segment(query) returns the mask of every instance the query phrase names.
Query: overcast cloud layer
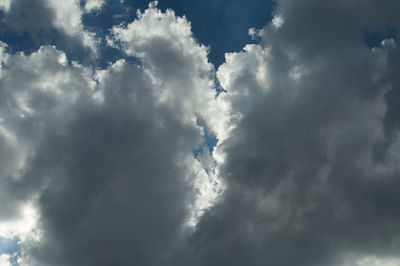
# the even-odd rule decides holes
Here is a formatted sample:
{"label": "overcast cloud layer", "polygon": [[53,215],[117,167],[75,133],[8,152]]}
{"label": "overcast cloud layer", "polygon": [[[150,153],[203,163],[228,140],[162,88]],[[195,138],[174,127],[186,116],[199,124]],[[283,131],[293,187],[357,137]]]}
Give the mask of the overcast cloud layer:
{"label": "overcast cloud layer", "polygon": [[260,29],[250,29],[249,33],[256,43],[244,46],[242,51],[225,54],[225,63],[216,68],[208,59],[210,48],[198,42],[192,31],[189,18],[177,16],[173,10],[159,11],[156,2],[151,2],[146,10],[138,10],[135,19],[114,26],[104,35],[91,31],[82,23],[84,15],[101,11],[113,1],[0,0],[0,239],[18,239],[18,250],[8,251],[0,245],[0,265],[61,265],[225,266],[400,266],[400,193],[400,139],[400,78],[400,52],[396,30],[400,29],[399,4],[394,0],[277,1],[272,21]]}

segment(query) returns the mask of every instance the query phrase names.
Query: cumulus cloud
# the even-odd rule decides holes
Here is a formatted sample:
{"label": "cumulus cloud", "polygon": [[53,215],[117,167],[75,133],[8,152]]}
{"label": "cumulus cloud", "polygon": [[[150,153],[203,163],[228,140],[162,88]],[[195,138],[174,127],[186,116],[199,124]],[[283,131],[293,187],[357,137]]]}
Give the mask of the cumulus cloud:
{"label": "cumulus cloud", "polygon": [[[90,32],[83,26],[82,21],[83,10],[79,2],[75,0],[61,1],[39,0],[16,0],[9,2],[3,1],[0,6],[5,12],[0,21],[0,35],[1,39],[16,43],[15,47],[10,47],[15,51],[33,52],[43,45],[55,45],[60,49],[62,49],[70,55],[79,56],[81,61],[87,62],[92,60],[97,51],[97,39],[94,33]],[[88,2],[89,7],[99,6],[94,3]]]}
{"label": "cumulus cloud", "polygon": [[216,135],[227,118],[223,116],[224,103],[216,100],[216,92],[213,88],[214,82],[212,78],[214,68],[207,58],[208,50],[205,46],[199,45],[192,34],[190,24],[185,17],[176,17],[172,10],[167,10],[164,14],[153,5],[157,4],[153,2],[143,14],[139,11],[137,19],[125,27],[121,26],[113,28],[112,32],[115,40],[121,44],[122,49],[126,54],[139,58],[143,66],[144,71],[152,78],[158,95],[157,100],[161,103],[170,104],[180,108],[181,119],[189,121],[199,119],[205,120]]}
{"label": "cumulus cloud", "polygon": [[[378,31],[387,24],[396,27],[398,23],[391,11],[387,11],[387,17],[375,15],[376,8],[384,13],[391,8],[388,3],[355,1],[351,2],[336,1],[328,4],[317,1],[280,1],[276,12],[285,19],[278,28],[276,19],[258,32],[262,42],[251,49],[229,56],[238,60],[231,67],[229,57],[217,72],[235,111],[243,114],[236,127],[219,147],[226,154],[225,162],[220,165],[220,174],[226,182],[226,190],[222,201],[207,212],[198,225],[193,240],[203,254],[203,265],[345,265],[348,254],[355,256],[357,265],[364,265],[377,255],[376,264],[396,258],[399,252],[398,224],[399,220],[395,206],[399,199],[394,187],[398,187],[398,149],[395,99],[397,79],[392,75],[398,49],[370,49],[364,40],[364,33],[368,26]],[[255,50],[268,51],[261,62],[266,89],[260,90],[258,72],[260,60],[251,59],[250,64],[255,70],[250,70],[248,59]],[[242,103],[243,97],[234,98],[236,94],[251,95]],[[356,10],[366,10],[359,15]]]}
{"label": "cumulus cloud", "polygon": [[97,9],[100,9],[103,4],[103,1],[87,1],[84,7],[82,11],[79,0],[54,1],[47,0],[46,4],[53,10],[54,18],[53,23],[55,27],[64,31],[68,35],[79,39],[82,41],[83,45],[92,49],[92,51],[96,52],[96,42],[95,35],[84,29],[82,22],[83,11],[90,11]]}
{"label": "cumulus cloud", "polygon": [[[387,1],[307,1],[280,0],[274,12],[275,16],[263,29],[249,31],[256,43],[246,45],[242,51],[227,53],[223,64],[217,70],[208,60],[209,48],[198,43],[187,18],[177,16],[173,10],[160,11],[154,1],[130,23],[114,26],[107,37],[108,44],[122,53],[122,58],[103,67],[75,61],[65,47],[44,45],[30,53],[16,53],[5,43],[0,44],[0,237],[18,237],[21,250],[18,261],[20,265],[216,265],[331,266],[398,265],[400,245],[400,217],[397,210],[399,179],[399,81],[397,73],[400,55],[397,36],[387,35],[387,27],[398,29],[400,22],[395,11],[398,4]],[[21,21],[27,2],[16,0],[5,13],[2,24],[33,33],[46,28],[48,20],[68,37],[83,40],[86,33],[81,21],[82,13],[100,9],[104,1],[33,2],[31,16]],[[371,47],[365,37],[371,32],[381,37],[376,47]],[[12,255],[3,254],[0,263],[7,265]]]}
{"label": "cumulus cloud", "polygon": [[[187,227],[190,220],[197,219],[197,208],[210,200],[200,195],[213,193],[205,190],[211,176],[192,152],[202,146],[206,130],[215,131],[218,113],[212,76],[213,67],[207,60],[207,49],[197,43],[191,35],[189,23],[183,18],[175,17],[172,11],[164,13],[152,7],[125,29],[119,28],[114,41],[139,49],[133,53],[126,45],[127,54],[134,53],[141,61],[141,65],[120,60],[103,70],[97,70],[69,61],[65,53],[52,46],[44,46],[30,55],[20,54],[12,55],[2,50],[1,99],[2,138],[7,149],[2,149],[2,157],[6,158],[1,181],[6,194],[1,194],[9,201],[2,201],[1,207],[10,213],[1,212],[5,219],[14,215],[16,221],[24,219],[18,212],[25,202],[31,202],[39,214],[34,228],[37,236],[23,238],[24,233],[18,231],[13,234],[20,237],[21,254],[20,265],[94,265],[127,264],[158,265],[168,263]],[[158,20],[178,33],[172,36],[167,32],[148,32]],[[143,45],[120,38],[123,33],[140,39]]]}

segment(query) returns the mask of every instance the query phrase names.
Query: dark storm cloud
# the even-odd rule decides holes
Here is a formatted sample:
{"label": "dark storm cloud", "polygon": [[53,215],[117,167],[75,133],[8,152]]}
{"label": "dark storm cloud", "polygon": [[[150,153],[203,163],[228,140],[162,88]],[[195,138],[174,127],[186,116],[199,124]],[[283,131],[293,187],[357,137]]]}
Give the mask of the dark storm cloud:
{"label": "dark storm cloud", "polygon": [[[221,145],[227,157],[221,168],[221,175],[228,184],[223,200],[203,215],[192,240],[203,251],[204,265],[332,265],[357,264],[357,261],[346,261],[347,256],[354,256],[355,260],[367,256],[389,257],[398,255],[400,249],[399,226],[400,217],[396,209],[400,199],[396,189],[400,184],[398,168],[395,163],[398,159],[398,142],[392,137],[383,152],[386,157],[378,162],[374,159],[375,146],[384,138],[396,136],[398,124],[397,99],[398,84],[395,67],[398,63],[398,47],[391,50],[376,48],[374,52],[367,46],[363,35],[366,29],[383,30],[389,26],[397,29],[400,22],[393,11],[397,4],[390,1],[280,1],[276,14],[282,17],[285,21],[282,27],[277,29],[271,25],[265,27],[260,33],[264,43],[270,49],[267,70],[270,84],[268,94],[261,102],[256,103],[231,134]],[[253,81],[247,76],[241,76],[237,82],[248,84]],[[290,76],[298,66],[299,78]],[[236,104],[240,111],[244,104],[238,99]]]}
{"label": "dark storm cloud", "polygon": [[397,74],[397,69],[399,68],[400,56],[400,52],[399,47],[389,47],[388,69],[387,73],[386,78],[390,84],[390,88],[385,94],[385,100],[387,104],[387,108],[383,122],[384,136],[381,140],[376,143],[375,150],[374,154],[377,161],[384,160],[385,155],[392,144],[398,140],[398,134],[400,126],[399,121],[400,110],[399,107],[400,94],[399,90],[400,82],[399,78]]}

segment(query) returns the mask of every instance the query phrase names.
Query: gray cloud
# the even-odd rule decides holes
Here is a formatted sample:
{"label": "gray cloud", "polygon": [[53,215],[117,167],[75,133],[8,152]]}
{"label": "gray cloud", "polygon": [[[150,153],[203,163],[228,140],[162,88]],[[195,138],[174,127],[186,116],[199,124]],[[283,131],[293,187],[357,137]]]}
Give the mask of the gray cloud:
{"label": "gray cloud", "polygon": [[[60,47],[44,46],[30,55],[8,53],[2,44],[0,55],[0,222],[16,221],[22,216],[21,209],[28,202],[36,208],[38,215],[34,232],[16,231],[20,239],[22,265],[193,265],[354,266],[399,264],[400,218],[397,211],[399,178],[398,101],[398,41],[395,36],[383,36],[387,27],[397,29],[400,25],[396,13],[396,4],[389,1],[339,1],[329,2],[280,0],[274,14],[283,20],[283,25],[268,24],[254,35],[260,43],[246,46],[242,52],[226,54],[226,62],[217,70],[207,61],[207,48],[198,44],[186,19],[178,17],[170,10],[163,13],[153,5],[131,23],[112,28],[108,44],[139,61],[139,65],[120,60],[102,70],[72,62]],[[365,31],[377,32],[385,38],[394,38],[380,47],[370,48],[365,41]],[[212,154],[204,153],[195,158],[194,152],[205,145],[205,136],[212,134],[220,140]],[[35,32],[45,25],[34,16],[32,26],[13,23],[15,28]],[[210,188],[217,175],[222,180],[226,188],[220,198]],[[213,76],[218,78],[225,91],[216,96]],[[55,12],[38,8],[47,20],[54,20]],[[17,4],[13,4],[6,18],[18,17],[15,12]],[[189,227],[192,221],[198,222],[195,228]]]}
{"label": "gray cloud", "polygon": [[397,127],[396,88],[397,78],[393,76],[396,59],[397,47],[390,51],[378,47],[373,52],[365,42],[363,34],[366,29],[380,30],[388,26],[397,28],[399,22],[390,10],[394,8],[390,2],[338,1],[333,2],[309,1],[280,1],[276,14],[283,18],[284,24],[279,28],[268,25],[259,32],[263,45],[270,50],[265,63],[269,86],[262,99],[258,98],[251,102],[244,102],[237,96],[235,84],[247,84],[251,90],[257,91],[257,78],[247,75],[236,76],[231,97],[234,107],[245,116],[219,148],[226,153],[226,159],[221,168],[221,174],[228,186],[221,202],[206,212],[199,224],[192,240],[202,252],[205,265],[348,265],[356,265],[363,257],[376,256],[383,258],[396,256],[399,252],[399,217],[395,208],[400,199],[395,189],[399,184],[398,168],[395,163],[398,159],[398,142],[392,137],[384,152],[386,158],[377,162],[374,156],[377,144]]}
{"label": "gray cloud", "polygon": [[[29,249],[39,265],[108,265],[112,264],[123,265],[134,263],[146,265],[158,265],[168,254],[168,248],[184,222],[191,189],[185,178],[190,171],[182,163],[193,145],[199,141],[200,135],[197,129],[177,121],[173,111],[168,107],[162,106],[156,107],[138,69],[127,66],[120,71],[111,73],[119,78],[113,78],[104,85],[111,90],[106,92],[104,105],[100,108],[86,105],[77,107],[77,117],[72,117],[71,122],[51,125],[42,142],[27,174],[29,178],[41,177],[47,184],[39,199],[44,243]],[[111,89],[116,82],[127,85]],[[62,132],[56,134],[53,129],[62,127]]]}
{"label": "gray cloud", "polygon": [[[68,63],[66,54],[51,46],[44,46],[30,55],[19,54],[11,56],[2,46],[1,99],[1,142],[9,151],[3,148],[0,156],[9,159],[0,179],[6,200],[0,206],[3,211],[0,222],[10,219],[18,220],[22,208],[27,201],[34,205],[38,213],[37,225],[33,229],[37,232],[15,232],[21,239],[21,265],[128,265],[132,264],[149,265],[169,264],[176,260],[174,256],[182,250],[189,251],[184,242],[190,229],[188,223],[203,189],[202,185],[209,177],[199,161],[195,157],[193,151],[204,145],[205,128],[214,130],[213,121],[219,119],[205,117],[214,109],[215,93],[211,76],[213,68],[207,61],[207,49],[199,45],[190,34],[190,25],[170,12],[166,15],[153,8],[136,21],[139,25],[119,32],[151,28],[158,17],[167,19],[166,26],[181,28],[185,34],[178,33],[172,37],[165,33],[140,32],[140,39],[149,50],[140,51],[136,55],[144,63],[140,66],[121,60],[103,70],[95,70],[74,62]],[[182,55],[174,46],[177,41],[181,42]],[[154,57],[154,46],[161,57]],[[9,155],[11,150],[16,154],[15,158]],[[173,64],[167,62],[179,57]]]}

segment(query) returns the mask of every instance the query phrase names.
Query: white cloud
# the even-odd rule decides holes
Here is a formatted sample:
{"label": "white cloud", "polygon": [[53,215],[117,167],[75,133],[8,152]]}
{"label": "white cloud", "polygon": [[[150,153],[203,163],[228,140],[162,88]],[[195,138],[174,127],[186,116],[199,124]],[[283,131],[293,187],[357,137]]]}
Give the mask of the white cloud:
{"label": "white cloud", "polygon": [[11,256],[7,254],[0,254],[0,265],[3,266],[12,266],[11,262],[10,261]]}
{"label": "white cloud", "polygon": [[64,30],[69,34],[72,35],[80,33],[82,31],[82,27],[81,20],[82,12],[79,5],[79,1],[75,0],[57,1],[53,1],[47,0],[48,5],[54,10],[55,14],[55,18],[54,25]]}
{"label": "white cloud", "polygon": [[343,266],[400,266],[400,258],[396,258],[373,256],[362,256],[358,258],[356,258],[348,259],[348,263],[347,261]]}
{"label": "white cloud", "polygon": [[[183,17],[177,17],[172,10],[167,10],[165,14],[156,8],[157,2],[152,2],[144,13],[139,12],[136,20],[124,27],[113,27],[113,38],[122,43],[122,48],[127,54],[138,57],[143,64],[143,69],[152,82],[152,88],[160,104],[167,104],[177,108],[181,120],[196,125],[199,119],[204,120],[211,131],[221,140],[225,137],[230,118],[229,106],[225,100],[220,97],[217,98],[212,77],[214,70],[213,65],[208,62],[208,48],[198,44],[192,35],[190,23]],[[206,175],[200,166],[195,166],[199,174],[199,178],[196,182],[200,197],[194,204],[195,206],[196,220],[200,217],[202,212],[212,204],[218,195],[214,183],[219,181],[212,170]],[[218,158],[218,154],[214,154],[214,159]]]}
{"label": "white cloud", "polygon": [[268,93],[270,84],[268,66],[269,49],[257,44],[250,44],[245,46],[241,52],[231,53],[225,54],[225,63],[218,68],[217,75],[219,82],[226,93],[221,93],[220,100],[225,102],[225,104],[229,106],[227,111],[230,112],[230,126],[224,130],[225,134],[226,135],[243,115],[247,114],[247,113],[251,107],[248,103],[256,103]]}
{"label": "white cloud", "polygon": [[[76,180],[67,172],[70,162],[91,160],[80,149],[91,150],[91,116],[104,122],[95,125],[109,134],[121,135],[127,149],[113,155],[121,161],[131,157],[130,161],[114,171],[117,175],[112,181],[107,174],[96,174],[101,192],[119,188],[118,193],[129,200],[131,212],[142,212],[136,204],[142,200],[150,204],[148,216],[164,215],[175,222],[166,227],[165,238],[159,241],[161,251],[168,247],[168,235],[180,230],[182,222],[194,226],[206,208],[214,203],[219,194],[212,155],[204,148],[202,160],[195,159],[192,151],[204,145],[205,130],[222,139],[229,116],[227,103],[217,97],[213,77],[215,75],[213,65],[208,62],[208,50],[193,38],[190,25],[184,17],[178,17],[170,10],[163,14],[154,4],[127,27],[114,27],[113,38],[122,44],[122,50],[140,59],[142,65],[138,66],[121,59],[103,70],[94,71],[75,62],[68,63],[66,54],[51,46],[44,46],[30,55],[20,54],[9,55],[2,47],[0,55],[2,66],[0,78],[2,99],[0,99],[0,140],[4,139],[5,153],[10,162],[0,170],[8,174],[1,175],[0,184],[11,182],[19,193],[12,197],[8,194],[0,194],[13,204],[14,209],[8,210],[16,218],[9,220],[0,218],[0,235],[8,237],[17,236],[21,239],[22,257],[19,262],[23,265],[51,264],[53,258],[44,249],[63,247],[69,243],[56,234],[63,234],[50,228],[58,226],[53,216],[57,209],[65,210],[72,200],[61,200],[62,190],[71,189],[84,198],[97,197],[89,188],[87,193],[79,194],[80,190],[95,171],[90,168],[87,175],[76,173],[80,178]],[[52,6],[56,11],[56,24],[72,34],[82,34],[81,15],[77,2],[70,1],[63,3],[53,2]],[[97,218],[96,213],[103,210],[92,204],[87,218],[75,217],[84,223]],[[107,155],[114,138],[104,136],[96,146],[106,145],[103,153]],[[149,190],[134,194],[128,189],[132,182]],[[109,204],[119,204],[119,198],[111,192]],[[140,177],[143,172],[155,172],[145,177],[151,181],[142,183]],[[136,174],[136,180],[124,179],[128,170]],[[145,217],[132,221],[140,228]],[[64,148],[61,140],[48,144],[59,137],[69,143]],[[43,197],[49,195],[60,200],[43,201]],[[124,135],[125,130],[133,134],[132,139]],[[2,202],[0,208],[7,208],[12,205]],[[163,205],[171,209],[169,214],[164,213]],[[115,216],[124,217],[125,213],[121,210]],[[99,151],[93,157],[103,160]],[[166,183],[155,187],[150,182]],[[46,252],[44,258],[34,252]],[[11,190],[9,186],[1,186],[5,191]],[[122,125],[109,116],[116,116]],[[141,140],[132,149],[135,139]],[[72,182],[84,182],[71,187]],[[72,148],[71,153],[60,151]],[[124,228],[136,232],[136,228]],[[154,259],[144,254],[145,259]],[[157,203],[158,197],[165,199]],[[52,159],[59,156],[57,160],[51,163]],[[102,164],[110,164],[108,159]],[[78,205],[86,205],[83,200]],[[158,164],[164,166],[159,170]],[[55,210],[47,211],[54,206]],[[137,239],[145,242],[149,240]]]}
{"label": "white cloud", "polygon": [[284,22],[284,18],[280,15],[275,15],[272,20],[272,24],[276,30],[277,29],[278,29],[283,26]]}
{"label": "white cloud", "polygon": [[40,239],[40,234],[37,230],[36,225],[38,217],[38,214],[36,209],[32,203],[27,203],[20,208],[17,218],[13,219],[9,221],[0,221],[0,237],[7,239],[12,239],[16,237],[22,241],[29,239],[35,238],[36,239]]}
{"label": "white cloud", "polygon": [[101,9],[105,2],[105,0],[87,0],[84,6],[84,11],[87,12],[91,12],[101,10]]}
{"label": "white cloud", "polygon": [[[37,231],[36,224],[39,215],[35,207],[36,192],[40,192],[40,184],[34,184],[34,180],[27,180],[33,183],[31,188],[26,188],[19,182],[25,182],[24,176],[28,168],[28,161],[34,157],[36,148],[41,139],[45,124],[60,119],[68,119],[64,114],[68,111],[71,105],[77,101],[78,95],[82,96],[85,92],[91,96],[96,82],[90,78],[90,71],[75,63],[73,67],[67,66],[64,52],[57,51],[54,47],[46,46],[28,56],[22,54],[10,55],[0,50],[0,64],[4,67],[0,73],[0,81],[2,85],[0,92],[4,97],[0,102],[0,156],[1,160],[0,177],[0,196],[1,200],[0,209],[0,236],[7,238],[17,237],[22,241],[29,239],[36,238]],[[25,190],[31,191],[28,193],[22,192]]]}
{"label": "white cloud", "polygon": [[11,0],[0,0],[0,10],[3,9],[6,13],[9,9],[11,4]]}
{"label": "white cloud", "polygon": [[[54,22],[53,22],[56,27],[63,30],[69,35],[73,37],[77,37],[81,39],[84,45],[91,48],[93,52],[97,53],[97,41],[94,33],[92,33],[84,29],[82,22],[83,11],[78,0],[67,0],[61,1],[46,0],[49,7],[51,7],[55,15]],[[101,1],[88,1],[85,6],[84,9],[88,8],[92,9],[101,7]]]}

